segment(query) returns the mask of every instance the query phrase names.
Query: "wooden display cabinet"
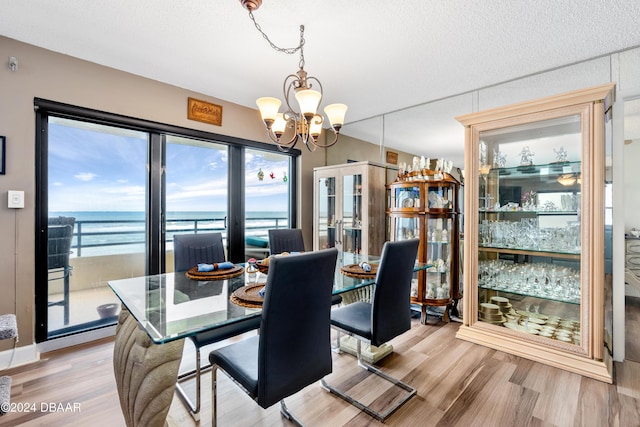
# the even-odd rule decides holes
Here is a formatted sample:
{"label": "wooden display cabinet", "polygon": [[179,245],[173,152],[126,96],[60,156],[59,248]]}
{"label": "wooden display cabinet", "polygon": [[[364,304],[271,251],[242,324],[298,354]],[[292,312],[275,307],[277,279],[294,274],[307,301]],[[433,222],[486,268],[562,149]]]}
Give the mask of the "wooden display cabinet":
{"label": "wooden display cabinet", "polygon": [[418,254],[418,261],[432,265],[428,269],[417,272],[412,283],[411,302],[421,307],[421,323],[427,324],[427,306],[445,306],[443,321],[448,322],[450,309],[457,315],[457,303],[460,298],[459,277],[459,259],[458,200],[459,182],[448,173],[436,174],[431,171],[426,172],[418,179],[398,181],[387,185],[388,197],[387,219],[390,240],[402,240],[419,237],[420,243]]}
{"label": "wooden display cabinet", "polygon": [[335,247],[342,251],[366,255],[380,255],[385,239],[384,225],[385,217],[385,185],[387,169],[383,166],[369,162],[356,162],[345,164],[314,168],[314,189],[313,246],[314,250]]}
{"label": "wooden display cabinet", "polygon": [[604,255],[611,246],[610,218],[606,218],[605,192],[611,189],[612,183],[606,171],[611,150],[610,125],[606,124],[614,94],[614,83],[463,116],[456,119],[465,126],[465,167],[466,177],[465,200],[464,289],[465,301],[462,325],[457,334],[459,338],[610,383],[612,378],[610,315],[611,277]]}

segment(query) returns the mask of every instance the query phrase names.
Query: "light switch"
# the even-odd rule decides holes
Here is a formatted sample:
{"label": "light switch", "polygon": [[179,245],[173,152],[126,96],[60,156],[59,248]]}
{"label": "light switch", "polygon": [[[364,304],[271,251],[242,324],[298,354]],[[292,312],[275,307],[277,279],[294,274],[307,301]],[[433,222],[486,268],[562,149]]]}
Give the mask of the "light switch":
{"label": "light switch", "polygon": [[24,191],[20,191],[10,190],[8,192],[8,208],[24,208]]}

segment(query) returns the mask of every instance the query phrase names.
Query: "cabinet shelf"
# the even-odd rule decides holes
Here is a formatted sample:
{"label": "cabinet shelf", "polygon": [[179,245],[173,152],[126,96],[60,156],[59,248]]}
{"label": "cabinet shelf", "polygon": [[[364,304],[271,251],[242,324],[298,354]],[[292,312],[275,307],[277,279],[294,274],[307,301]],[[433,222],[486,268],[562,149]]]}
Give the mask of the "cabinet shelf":
{"label": "cabinet shelf", "polygon": [[478,288],[489,291],[495,291],[499,297],[500,293],[505,293],[512,294],[527,297],[531,297],[545,300],[558,302],[576,305],[580,305],[580,298],[578,297],[574,298],[558,296],[553,296],[541,293],[537,293],[532,291],[523,291],[513,286],[499,287],[495,287],[489,286],[479,283]]}
{"label": "cabinet shelf", "polygon": [[553,251],[535,250],[517,249],[511,248],[495,247],[479,246],[478,250],[482,252],[521,255],[537,256],[550,257],[564,259],[580,260],[580,253],[561,252]]}
{"label": "cabinet shelf", "polygon": [[556,179],[562,175],[574,173],[580,173],[581,169],[581,162],[578,161],[568,162],[556,162],[541,164],[511,166],[513,167],[492,168],[488,175],[497,175],[502,178],[531,180],[533,175],[537,175],[541,177],[547,177],[551,179]]}
{"label": "cabinet shelf", "polygon": [[527,215],[525,214],[543,216],[547,215],[549,216],[562,215],[573,216],[578,215],[578,211],[573,210],[569,211],[557,210],[552,211],[544,210],[500,210],[480,208],[479,212],[483,214],[520,214]]}

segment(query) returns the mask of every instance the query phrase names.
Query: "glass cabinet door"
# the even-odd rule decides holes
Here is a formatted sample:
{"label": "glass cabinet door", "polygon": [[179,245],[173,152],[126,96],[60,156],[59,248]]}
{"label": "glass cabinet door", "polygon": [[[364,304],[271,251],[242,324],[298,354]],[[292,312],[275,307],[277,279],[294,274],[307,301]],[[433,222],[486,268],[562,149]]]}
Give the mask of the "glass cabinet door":
{"label": "glass cabinet door", "polygon": [[398,210],[409,211],[419,211],[422,205],[421,194],[421,186],[417,183],[408,183],[395,185],[390,188],[389,201],[389,209],[396,211]]}
{"label": "glass cabinet door", "polygon": [[536,122],[480,132],[478,142],[479,161],[478,202],[478,320],[521,332],[576,345],[581,344],[581,285],[587,278],[581,276],[581,239],[582,157],[583,127],[580,113]]}
{"label": "glass cabinet door", "polygon": [[427,219],[427,236],[426,252],[427,264],[433,265],[426,272],[426,282],[425,299],[450,299],[451,272],[452,262],[451,258],[453,243],[452,245],[453,233],[452,226],[453,222],[452,218],[444,216],[440,217],[429,216]]}
{"label": "glass cabinet door", "polygon": [[445,183],[433,184],[428,182],[427,187],[427,207],[429,211],[449,211],[453,209],[456,195],[455,192],[455,186]]}
{"label": "glass cabinet door", "polygon": [[336,243],[336,177],[324,177],[319,179],[318,186],[318,226],[319,248],[328,248],[335,247]]}
{"label": "glass cabinet door", "polygon": [[343,176],[343,190],[342,211],[341,234],[342,250],[345,252],[360,253],[362,249],[362,205],[363,191],[362,193],[363,178],[362,174],[350,174]]}
{"label": "glass cabinet door", "polygon": [[391,240],[395,241],[412,239],[420,237],[421,224],[423,217],[421,216],[408,216],[406,217],[395,215],[390,216],[390,226]]}

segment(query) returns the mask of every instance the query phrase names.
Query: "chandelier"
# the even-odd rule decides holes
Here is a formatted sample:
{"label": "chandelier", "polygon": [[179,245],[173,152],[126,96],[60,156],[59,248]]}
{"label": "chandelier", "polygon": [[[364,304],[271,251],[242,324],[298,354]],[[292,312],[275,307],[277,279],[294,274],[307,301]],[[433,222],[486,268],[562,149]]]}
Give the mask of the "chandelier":
{"label": "chandelier", "polygon": [[[300,139],[310,151],[315,151],[317,147],[326,148],[333,146],[338,140],[347,108],[346,104],[333,104],[325,106],[324,111],[329,121],[334,134],[333,141],[323,144],[319,139],[325,119],[317,111],[323,97],[322,85],[318,79],[308,75],[304,68],[305,63],[304,54],[304,26],[300,25],[300,41],[298,46],[294,48],[281,48],[275,45],[262,30],[260,26],[255,20],[252,12],[261,5],[262,0],[240,0],[243,6],[249,11],[249,15],[256,28],[269,43],[274,50],[290,54],[300,52],[299,70],[294,74],[289,75],[284,79],[283,91],[286,108],[283,113],[278,112],[282,103],[278,98],[270,97],[261,97],[256,101],[269,138],[283,151],[287,151],[295,146]],[[290,139],[282,138],[287,129],[293,129],[293,135]],[[292,96],[296,100],[299,107],[297,111],[293,108]]]}

